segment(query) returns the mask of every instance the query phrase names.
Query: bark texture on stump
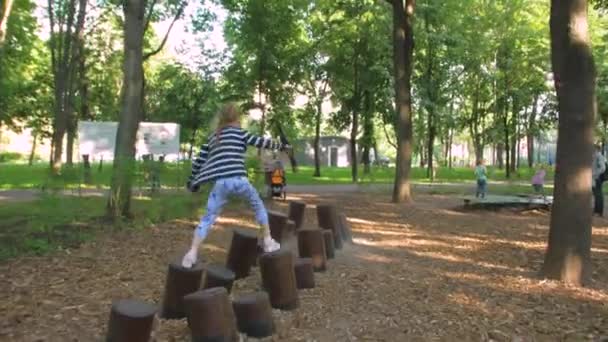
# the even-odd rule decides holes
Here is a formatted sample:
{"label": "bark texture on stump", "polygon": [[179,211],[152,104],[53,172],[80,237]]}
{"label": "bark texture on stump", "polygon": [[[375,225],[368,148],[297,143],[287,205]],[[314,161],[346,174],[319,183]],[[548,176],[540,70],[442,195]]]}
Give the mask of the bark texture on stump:
{"label": "bark texture on stump", "polygon": [[322,230],[322,231],[324,242],[326,255],[327,259],[334,259],[335,257],[335,251],[333,233],[331,230],[324,230],[326,229]]}
{"label": "bark texture on stump", "polygon": [[297,288],[294,267],[294,258],[290,251],[283,250],[270,253],[264,253],[260,258],[260,268],[263,282],[263,286],[269,294],[272,307],[283,310],[292,310],[297,308],[299,304]]}
{"label": "bark texture on stump", "polygon": [[313,264],[312,259],[308,258],[298,258],[295,263],[295,272],[297,285],[298,289],[309,289],[315,287],[314,274]]}
{"label": "bark texture on stump", "polygon": [[334,240],[334,245],[335,249],[341,249],[343,244],[342,243],[342,237],[340,232],[337,213],[336,208],[332,205],[325,204],[323,205],[317,205],[317,215],[319,227],[323,229],[328,229],[333,232]]}
{"label": "bark texture on stump", "polygon": [[238,341],[238,334],[236,328],[236,321],[232,307],[226,289],[222,287],[216,287],[203,290],[188,295],[183,299],[186,304],[188,318],[188,323],[191,333],[192,341],[197,342],[227,342]]}
{"label": "bark texture on stump", "polygon": [[346,215],[344,213],[340,213],[338,216],[340,227],[341,234],[345,242],[346,241],[351,243],[353,242],[352,237],[352,233],[350,225],[348,222]]}
{"label": "bark texture on stump", "polygon": [[279,242],[281,242],[285,234],[285,230],[287,229],[288,216],[280,212],[274,211],[268,211],[268,217],[269,221],[270,231],[272,238]]}
{"label": "bark texture on stump", "polygon": [[200,289],[203,271],[203,266],[200,264],[196,264],[191,268],[185,268],[177,263],[171,263],[169,266],[166,281],[161,317],[167,319],[177,319],[186,317],[186,313],[183,301],[183,297]]}
{"label": "bark texture on stump", "polygon": [[250,337],[261,338],[271,336],[275,330],[275,327],[272,315],[272,310],[269,297],[266,292],[258,292],[244,295],[242,295],[233,301],[233,309],[236,317],[238,330],[246,334]]}
{"label": "bark texture on stump", "polygon": [[302,226],[304,222],[304,218],[306,206],[306,203],[297,201],[293,201],[289,203],[288,218],[294,221],[296,230],[300,229]]}
{"label": "bark texture on stump", "polygon": [[235,273],[222,265],[218,264],[213,264],[205,266],[205,279],[203,287],[205,289],[216,287],[224,287],[229,294],[231,292],[232,286],[235,279]]}
{"label": "bark texture on stump", "polygon": [[226,266],[235,273],[235,279],[240,279],[249,275],[251,267],[256,264],[257,252],[257,235],[256,233],[240,229],[235,229],[233,232],[233,236],[227,259]]}
{"label": "bark texture on stump", "polygon": [[149,342],[154,320],[154,316],[157,311],[157,306],[148,303],[129,299],[127,300],[121,300],[113,303],[110,315],[106,338],[106,342]]}
{"label": "bark texture on stump", "polygon": [[322,230],[318,229],[303,229],[298,232],[298,242],[299,256],[302,258],[311,258],[313,263],[314,271],[326,271],[326,261],[327,259],[323,234]]}

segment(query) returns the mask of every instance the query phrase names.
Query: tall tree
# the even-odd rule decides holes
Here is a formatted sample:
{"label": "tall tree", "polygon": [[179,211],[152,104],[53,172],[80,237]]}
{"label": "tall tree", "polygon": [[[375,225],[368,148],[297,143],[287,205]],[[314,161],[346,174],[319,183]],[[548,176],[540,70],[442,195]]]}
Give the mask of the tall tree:
{"label": "tall tree", "polygon": [[8,20],[10,16],[13,4],[13,0],[4,0],[0,9],[0,50],[1,50],[5,40],[6,40],[8,24]]}
{"label": "tall tree", "polygon": [[111,188],[107,206],[107,212],[110,217],[130,217],[131,192],[134,162],[136,136],[142,114],[143,67],[144,17],[146,5],[146,0],[125,0],[123,4],[124,20],[124,48],[122,102],[115,148]]}
{"label": "tall tree", "polygon": [[412,128],[412,111],[411,80],[413,59],[414,41],[413,22],[415,6],[415,0],[393,0],[389,1],[393,8],[393,34],[395,93],[397,146],[397,156],[395,178],[392,200],[396,202],[407,202],[411,201],[410,177],[413,139]]}
{"label": "tall tree", "polygon": [[591,245],[591,168],[593,152],[595,99],[595,68],[590,43],[588,28],[587,0],[552,0],[550,21],[551,39],[551,59],[558,101],[559,117],[554,198],[548,242],[542,273],[546,277],[580,285],[587,282],[591,274],[590,249]]}
{"label": "tall tree", "polygon": [[82,33],[84,28],[87,0],[48,0],[48,13],[51,35],[49,45],[51,53],[51,62],[54,81],[54,114],[52,147],[53,151],[51,165],[54,173],[59,173],[62,165],[63,147],[64,138],[74,111],[74,97],[79,58],[80,49],[77,41],[82,39]]}

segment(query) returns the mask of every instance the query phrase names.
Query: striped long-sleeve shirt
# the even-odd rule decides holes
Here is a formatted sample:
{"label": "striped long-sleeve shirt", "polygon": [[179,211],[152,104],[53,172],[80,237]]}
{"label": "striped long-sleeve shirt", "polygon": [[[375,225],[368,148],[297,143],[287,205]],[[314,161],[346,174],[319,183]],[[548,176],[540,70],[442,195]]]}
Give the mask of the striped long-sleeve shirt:
{"label": "striped long-sleeve shirt", "polygon": [[192,163],[192,173],[190,177],[190,182],[191,186],[195,187],[207,182],[212,182],[224,178],[243,176],[247,176],[247,172],[245,166],[245,153],[247,149],[247,145],[254,146],[258,148],[272,149],[276,150],[285,147],[280,143],[270,139],[254,135],[238,127],[229,126],[224,128],[217,134],[212,134],[208,139],[207,143],[203,145],[198,155]]}

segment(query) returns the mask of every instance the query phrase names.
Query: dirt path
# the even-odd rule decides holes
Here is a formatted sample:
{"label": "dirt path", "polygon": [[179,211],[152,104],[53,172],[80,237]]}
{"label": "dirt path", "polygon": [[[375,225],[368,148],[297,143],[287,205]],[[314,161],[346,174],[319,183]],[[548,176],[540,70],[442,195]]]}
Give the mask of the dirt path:
{"label": "dirt path", "polygon": [[[355,235],[355,242],[337,253],[337,258],[330,261],[328,271],[316,274],[316,289],[300,291],[300,308],[290,312],[274,311],[278,327],[277,333],[267,341],[425,341],[433,340],[500,341],[599,341],[608,334],[608,221],[596,221],[593,240],[594,282],[586,289],[569,288],[552,282],[541,281],[534,276],[541,263],[549,218],[543,213],[496,213],[464,212],[453,209],[461,202],[456,198],[437,196],[418,196],[415,205],[393,205],[385,195],[348,193],[323,196],[323,200],[339,204],[348,216]],[[162,294],[167,262],[179,255],[188,244],[194,222],[177,221],[140,231],[104,233],[99,239],[76,250],[66,251],[42,258],[23,258],[0,265],[0,341],[102,341],[112,300],[131,296],[159,304]],[[233,226],[252,227],[250,212],[237,209],[225,213],[218,228],[213,231],[202,253],[209,261],[224,262]],[[188,341],[188,331],[184,320],[172,321],[158,320],[154,333],[156,341]],[[259,272],[256,268],[254,275],[234,284],[235,295],[260,288]],[[312,206],[319,202],[319,194],[293,194],[292,198],[304,200]],[[314,210],[307,210],[306,225],[313,225],[316,221]],[[275,202],[272,207],[286,212],[286,203]]]}

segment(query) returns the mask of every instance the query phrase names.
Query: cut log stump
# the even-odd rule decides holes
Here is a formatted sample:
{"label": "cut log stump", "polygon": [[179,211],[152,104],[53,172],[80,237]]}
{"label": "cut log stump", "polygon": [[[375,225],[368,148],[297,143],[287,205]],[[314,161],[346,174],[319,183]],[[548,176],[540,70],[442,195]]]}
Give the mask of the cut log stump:
{"label": "cut log stump", "polygon": [[265,292],[257,292],[240,296],[233,301],[233,309],[236,317],[238,330],[246,334],[250,337],[261,338],[267,337],[272,335],[275,329],[269,295]]}
{"label": "cut log stump", "polygon": [[284,214],[280,212],[276,211],[268,211],[268,215],[270,230],[271,237],[275,240],[280,243],[286,233],[288,217]]}
{"label": "cut log stump", "polygon": [[297,201],[293,201],[289,203],[289,205],[288,216],[290,220],[293,220],[295,224],[295,229],[298,230],[303,227],[304,219],[305,215],[306,203]]}
{"label": "cut log stump", "polygon": [[148,342],[150,339],[155,315],[157,311],[157,306],[137,300],[128,299],[114,302],[112,305],[106,338],[106,342]]}
{"label": "cut log stump", "polygon": [[268,292],[272,308],[284,310],[292,310],[297,308],[299,304],[297,288],[294,267],[294,258],[292,253],[286,250],[281,250],[269,253],[264,253],[260,258],[260,267],[263,285],[264,289]]}
{"label": "cut log stump", "polygon": [[334,259],[335,257],[335,250],[334,243],[333,232],[330,230],[323,229],[322,232],[324,240],[325,250],[328,261],[330,259]]}
{"label": "cut log stump", "polygon": [[303,229],[298,232],[298,242],[299,256],[302,258],[311,258],[312,260],[314,270],[317,272],[326,270],[326,264],[327,258],[325,248],[323,233],[321,229]]}
{"label": "cut log stump", "polygon": [[340,231],[342,236],[345,242],[346,241],[351,243],[353,242],[352,235],[352,231],[349,223],[348,222],[346,215],[344,213],[340,213],[338,216],[339,221],[340,225]]}
{"label": "cut log stump", "polygon": [[340,232],[337,213],[336,209],[333,205],[325,204],[317,205],[317,216],[319,227],[323,229],[330,229],[333,233],[334,241],[334,245],[335,249],[342,249],[342,237]]}
{"label": "cut log stump", "polygon": [[314,274],[313,264],[312,259],[308,258],[297,258],[295,264],[295,272],[297,285],[298,289],[309,289],[315,287]]}
{"label": "cut log stump", "polygon": [[232,307],[226,289],[222,287],[213,287],[215,288],[206,289],[195,292],[184,297],[184,301],[187,309],[188,325],[190,329],[193,342],[229,342],[238,341],[238,334],[236,328],[236,321]]}
{"label": "cut log stump", "polygon": [[258,244],[257,234],[254,232],[241,229],[234,229],[232,240],[227,259],[226,266],[235,273],[235,279],[240,279],[248,276],[250,272],[251,267],[256,264],[257,252],[257,242]]}
{"label": "cut log stump", "polygon": [[191,268],[183,268],[178,262],[174,262],[169,265],[166,281],[162,307],[161,313],[161,317],[167,319],[177,319],[186,317],[185,308],[183,302],[183,297],[188,294],[195,292],[200,289],[202,278],[203,268],[202,264],[198,263]]}
{"label": "cut log stump", "polygon": [[205,266],[205,279],[203,287],[205,289],[216,287],[224,287],[229,294],[231,292],[232,286],[235,279],[235,273],[229,269],[219,264],[213,264]]}

